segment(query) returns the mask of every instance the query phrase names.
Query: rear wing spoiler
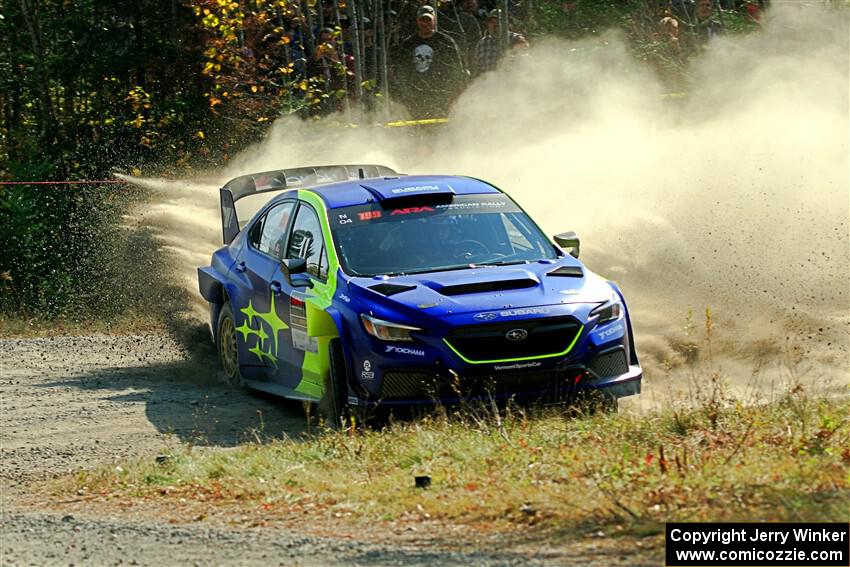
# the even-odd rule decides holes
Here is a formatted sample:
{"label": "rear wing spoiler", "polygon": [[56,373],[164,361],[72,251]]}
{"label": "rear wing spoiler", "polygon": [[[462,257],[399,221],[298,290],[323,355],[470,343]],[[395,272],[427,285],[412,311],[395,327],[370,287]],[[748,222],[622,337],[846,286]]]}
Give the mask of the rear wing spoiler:
{"label": "rear wing spoiler", "polygon": [[268,192],[281,191],[290,188],[302,188],[341,181],[399,175],[387,166],[371,164],[339,165],[311,166],[255,173],[234,178],[225,184],[220,190],[220,200],[223,240],[225,245],[230,244],[239,232],[240,228],[234,203],[247,196]]}

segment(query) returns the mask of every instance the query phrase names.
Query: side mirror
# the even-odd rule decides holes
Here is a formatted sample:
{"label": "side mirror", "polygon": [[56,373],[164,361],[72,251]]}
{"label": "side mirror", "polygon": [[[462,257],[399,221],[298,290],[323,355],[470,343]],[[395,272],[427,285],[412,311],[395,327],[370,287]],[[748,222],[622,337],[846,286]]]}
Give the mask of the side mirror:
{"label": "side mirror", "polygon": [[[306,259],[302,258],[296,258],[294,259],[285,259],[281,261],[281,269],[289,285],[293,287],[313,287],[313,281],[306,275],[307,263]],[[301,276],[293,279],[292,275]]]}
{"label": "side mirror", "polygon": [[580,248],[580,239],[574,231],[569,231],[554,236],[555,242],[564,249],[568,249],[569,254],[575,258],[579,258]]}

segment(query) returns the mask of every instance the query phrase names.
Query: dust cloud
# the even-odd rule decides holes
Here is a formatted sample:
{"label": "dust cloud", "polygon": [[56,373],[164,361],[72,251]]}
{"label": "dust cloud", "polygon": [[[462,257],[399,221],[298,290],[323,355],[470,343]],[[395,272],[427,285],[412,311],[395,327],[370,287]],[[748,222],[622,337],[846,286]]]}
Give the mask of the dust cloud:
{"label": "dust cloud", "polygon": [[206,264],[221,240],[216,187],[236,175],[285,167],[331,163],[381,163],[408,173],[448,173],[483,177],[510,193],[550,234],[575,229],[582,238],[582,258],[589,268],[620,283],[628,299],[645,371],[645,401],[679,390],[696,373],[695,364],[722,370],[740,392],[780,390],[782,381],[808,380],[811,385],[828,384],[832,392],[847,394],[850,322],[850,247],[848,240],[850,209],[848,76],[850,72],[847,11],[824,8],[822,3],[775,3],[760,32],[744,36],[728,35],[716,39],[692,67],[691,86],[685,96],[671,97],[649,68],[631,57],[623,39],[615,33],[583,42],[540,41],[529,55],[505,60],[500,70],[476,80],[455,105],[449,126],[429,137],[405,129],[335,128],[281,118],[262,142],[242,153],[211,182],[142,181],[161,195],[145,212],[145,221],[159,226],[162,241],[185,269],[184,280],[194,290],[195,266]]}

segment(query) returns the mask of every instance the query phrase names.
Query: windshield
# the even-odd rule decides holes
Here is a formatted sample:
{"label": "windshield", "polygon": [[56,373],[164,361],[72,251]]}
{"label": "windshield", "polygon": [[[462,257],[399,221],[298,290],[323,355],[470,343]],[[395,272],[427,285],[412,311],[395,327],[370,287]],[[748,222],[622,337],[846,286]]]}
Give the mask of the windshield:
{"label": "windshield", "polygon": [[385,208],[378,203],[331,210],[329,216],[340,261],[344,272],[354,276],[398,275],[467,268],[471,265],[505,265],[556,257],[556,249],[522,210],[505,195],[467,195],[454,197],[451,203]]}

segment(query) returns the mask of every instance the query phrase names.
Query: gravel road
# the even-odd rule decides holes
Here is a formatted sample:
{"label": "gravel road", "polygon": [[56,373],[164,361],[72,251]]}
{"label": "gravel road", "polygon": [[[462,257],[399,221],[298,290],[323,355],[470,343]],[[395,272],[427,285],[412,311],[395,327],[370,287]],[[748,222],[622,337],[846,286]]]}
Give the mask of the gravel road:
{"label": "gravel road", "polygon": [[620,553],[617,546],[580,542],[555,548],[503,549],[492,543],[486,553],[476,550],[447,550],[426,539],[375,544],[331,537],[308,536],[277,528],[233,528],[215,525],[173,525],[164,520],[96,512],[54,513],[25,506],[30,482],[139,455],[151,456],[166,448],[189,444],[199,447],[229,447],[249,439],[299,434],[306,425],[301,405],[232,390],[217,381],[209,354],[190,353],[167,336],[103,336],[0,339],[0,564],[19,565],[483,565],[633,565],[658,563],[640,555]]}

